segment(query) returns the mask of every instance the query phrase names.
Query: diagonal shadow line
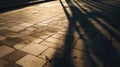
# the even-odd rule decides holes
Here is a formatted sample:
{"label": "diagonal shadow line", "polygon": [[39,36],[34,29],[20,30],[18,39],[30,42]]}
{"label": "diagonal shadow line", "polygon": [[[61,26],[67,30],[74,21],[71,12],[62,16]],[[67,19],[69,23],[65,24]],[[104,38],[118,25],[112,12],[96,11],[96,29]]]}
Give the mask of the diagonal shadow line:
{"label": "diagonal shadow line", "polygon": [[[94,31],[94,32],[96,32],[96,33],[100,31],[97,31],[97,30],[91,23],[88,19],[88,17],[85,17],[87,16],[83,14],[77,7],[73,5],[71,1],[69,0],[66,1],[69,6],[73,16],[71,17],[65,8],[65,7],[62,2],[61,0],[60,1],[60,2],[68,19],[69,21],[69,26],[65,40],[65,42],[63,50],[63,57],[56,61],[52,66],[53,67],[74,67],[73,61],[71,57],[72,56],[71,53],[71,48],[74,47],[73,41],[74,43],[74,38],[73,31],[76,31],[80,33],[80,31],[75,30],[76,26],[76,22],[80,22],[78,23],[82,25],[82,27],[83,27],[90,38],[90,40],[94,43],[90,45],[92,47],[90,47],[94,52],[97,58],[98,58],[103,64],[105,59],[104,56],[106,52],[107,51],[103,48],[105,47],[109,46],[107,45],[103,45],[109,43],[107,42],[104,43],[104,40],[103,43],[102,47],[103,46],[105,46],[101,49],[100,50],[97,48],[101,47],[101,45],[102,44],[97,44],[100,42],[98,42],[99,40],[96,42],[93,41],[97,41],[92,37],[96,34],[94,33],[90,33]],[[91,64],[91,66],[97,66],[95,62],[91,57],[88,53],[88,55],[89,59]],[[101,35],[103,39],[104,38],[105,41],[107,41],[105,37],[99,33],[100,37]],[[54,58],[55,57],[57,52],[54,54]],[[90,29],[87,27],[88,25],[90,28]],[[86,64],[85,67],[87,67]],[[70,34],[72,35],[67,35]],[[87,50],[87,47],[86,48]]]}
{"label": "diagonal shadow line", "polygon": [[54,0],[43,0],[45,1],[41,1],[30,3],[26,3],[18,5],[10,6],[4,7],[0,7],[0,13],[2,13],[10,11],[19,9],[29,6],[31,6],[42,3],[53,1]]}
{"label": "diagonal shadow line", "polygon": [[[82,14],[80,14],[82,16],[82,20],[80,20],[80,17],[78,17],[79,13],[78,12],[80,11],[77,12],[77,8],[76,9],[74,9],[75,7],[74,8],[70,7],[72,12],[73,12],[72,16],[73,15],[73,17],[75,17],[75,20],[81,22],[82,25],[89,35],[90,38],[93,38],[91,37],[92,34],[89,33],[90,31],[89,30],[85,29],[85,24],[84,21],[86,21],[88,24],[91,25],[93,28],[94,26],[90,24],[90,21],[87,20],[87,18],[85,18],[85,15]],[[105,43],[107,43],[108,45],[105,46],[105,47],[109,47],[108,45],[109,45],[109,43],[111,42],[104,37],[104,39],[106,40]],[[101,50],[104,53],[104,51],[106,51],[106,50],[103,50],[103,51]],[[69,5],[69,1],[67,0]],[[76,10],[75,12],[72,11]],[[111,48],[111,45],[110,45],[110,48]],[[103,60],[104,62],[107,62]],[[77,15],[76,13],[78,13]],[[101,36],[103,36],[102,34]],[[97,45],[96,48],[97,48]],[[98,56],[100,58],[100,57]],[[73,10],[72,10],[73,9]],[[89,23],[88,22],[89,22]],[[95,29],[95,28],[94,28]],[[89,31],[89,32],[88,31]],[[92,39],[91,39],[92,40]],[[99,43],[99,42],[98,42]],[[94,50],[94,49],[93,49]],[[105,58],[104,58],[105,59]]]}
{"label": "diagonal shadow line", "polygon": [[[101,7],[101,6],[106,9],[103,10],[107,9],[112,10],[119,10],[119,8],[115,8],[110,6],[105,5],[100,2],[91,2]],[[108,10],[108,12],[109,12],[109,11]]]}
{"label": "diagonal shadow line", "polygon": [[[70,0],[66,0],[66,1],[69,6],[71,11],[72,11],[72,15],[74,15],[71,17],[75,19],[72,19],[76,21],[74,22],[73,22],[75,26],[74,27],[75,29],[76,25],[75,25],[78,20],[79,24],[80,22],[84,24],[81,25],[86,26],[87,24],[85,22],[91,23],[89,22],[91,21],[87,20],[86,15],[85,15],[75,6],[74,6]],[[85,53],[86,56],[87,54],[87,59],[88,57],[92,66],[97,66],[95,62],[91,57],[90,55]],[[79,34],[80,32],[76,30]],[[72,4],[72,6],[70,5],[68,4]],[[71,21],[69,20],[68,18],[69,22]],[[87,28],[86,31],[88,31]],[[83,66],[86,67],[86,65]],[[79,36],[81,37],[80,34]],[[86,49],[87,49],[87,48],[86,47]]]}
{"label": "diagonal shadow line", "polygon": [[[93,13],[95,12],[92,12],[90,13],[79,4],[77,4],[79,3],[75,0],[74,1],[86,14],[87,12],[87,16],[92,18],[93,19],[99,24],[106,30],[107,30],[107,33],[108,31],[110,35],[119,40],[120,37],[118,36],[120,36],[119,33],[120,32],[113,31],[116,29],[112,30],[111,29],[111,28],[107,26],[107,25],[103,23],[99,20],[97,19],[95,14]],[[107,23],[107,22],[106,21],[106,23]]]}
{"label": "diagonal shadow line", "polygon": [[[60,2],[66,15],[69,22],[69,25],[68,30],[66,35],[65,40],[63,51],[63,56],[59,59],[55,61],[52,65],[52,67],[75,67],[74,61],[72,60],[72,56],[71,49],[75,46],[74,44],[75,38],[73,34],[73,33],[75,30],[78,34],[82,32],[76,30],[80,30],[79,29],[80,28],[76,26],[77,22],[79,23],[81,27],[85,30],[85,32],[92,43],[91,45],[90,43],[88,48],[86,44],[83,46],[85,46],[85,50],[86,49],[90,48],[93,52],[97,59],[103,64],[107,64],[108,57],[106,60],[106,56],[107,58],[109,54],[106,55],[107,52],[108,54],[111,50],[111,49],[114,50],[112,47],[114,47],[111,44],[112,43],[103,36],[105,35],[102,35],[100,31],[97,30],[88,19],[89,17],[82,13],[70,0],[66,0],[66,1],[69,6],[70,10],[72,14],[72,16],[69,14],[66,8],[61,0],[60,1]],[[95,63],[97,63],[92,57],[89,52],[89,50],[87,54],[85,51],[84,55],[85,53],[85,57],[87,55],[87,60],[84,64],[84,67],[97,67],[99,66]],[[57,50],[53,56],[54,57],[56,57],[56,55],[58,52]],[[110,46],[110,50],[107,48],[109,48],[109,44]],[[84,41],[86,40],[84,39],[83,39]],[[79,28],[77,29],[75,28]],[[85,43],[87,43],[86,41]],[[88,62],[89,60],[89,64]],[[90,66],[89,65],[90,63]]]}
{"label": "diagonal shadow line", "polygon": [[120,8],[116,8],[105,4],[103,4],[100,2],[94,1],[94,3],[102,6],[107,9],[118,9]]}
{"label": "diagonal shadow line", "polygon": [[[114,13],[112,14],[111,13],[108,13],[107,15],[105,15],[106,17],[101,16],[101,18],[107,23],[107,25],[111,26],[113,28],[112,30],[114,30],[114,31],[111,31],[111,28],[110,27],[106,28],[111,33],[111,35],[115,36],[115,38],[117,38],[119,41],[120,35],[119,35],[119,30],[120,30],[118,25],[119,25],[119,18],[118,18],[118,15],[117,16],[114,16]],[[91,9],[96,10],[90,7],[95,7],[91,5],[88,5],[89,4],[89,2],[88,3],[85,2],[86,4],[89,6],[89,8],[91,8]],[[96,14],[96,16],[100,17],[98,13],[92,12]],[[104,27],[106,26],[106,24],[100,24]],[[103,12],[106,12],[102,10]],[[103,13],[100,13],[100,14],[103,14]],[[108,28],[110,28],[109,30]],[[114,11],[114,10],[111,10]],[[98,12],[96,11],[96,12]],[[112,17],[110,18],[110,17]],[[98,20],[100,22],[100,21]],[[102,6],[101,6],[102,7]],[[104,13],[105,14],[105,13]],[[110,14],[111,14],[111,15]],[[105,25],[105,26],[104,25]]]}
{"label": "diagonal shadow line", "polygon": [[[63,46],[64,46],[62,52],[63,52],[62,57],[54,61],[56,62],[52,64],[52,67],[76,67],[74,66],[71,56],[72,58],[71,51],[72,47],[73,49],[74,43],[74,37],[73,33],[74,29],[73,30],[74,22],[75,22],[71,16],[70,16],[68,12],[65,8],[65,7],[62,2],[63,1],[59,0],[67,17],[67,19],[68,19],[72,22],[69,22],[69,27],[65,38],[65,42]],[[59,52],[55,52],[54,57],[56,57],[56,54]]]}
{"label": "diagonal shadow line", "polygon": [[[111,44],[110,46],[109,46],[110,48],[108,48],[108,51],[107,51],[108,53],[106,54],[106,57],[110,56],[110,55],[108,55],[111,50],[111,55],[112,55],[112,53],[114,53],[114,55],[113,56],[116,55],[116,58],[118,58],[119,59],[118,56],[119,56],[119,53],[117,51],[114,50],[113,46],[110,40],[110,42],[108,41],[109,44],[108,45]],[[115,63],[112,66],[114,66],[116,64],[116,66],[119,65],[118,63]],[[105,60],[105,67],[108,61]],[[117,61],[120,61],[120,60],[118,60],[116,59]],[[111,58],[114,58],[114,57],[111,57]],[[82,8],[82,7],[81,7]],[[105,58],[106,59],[106,58]],[[110,59],[110,58],[109,58]],[[109,65],[108,65],[109,66]]]}
{"label": "diagonal shadow line", "polygon": [[[90,5],[95,7],[96,8],[100,9],[101,11],[107,13],[105,14],[110,14],[115,15],[116,18],[117,14],[119,17],[119,12],[120,10],[118,9],[111,8],[111,9],[103,7],[105,6],[97,2],[92,1],[92,2],[87,1],[83,1],[86,2]],[[114,13],[113,11],[114,9]]]}
{"label": "diagonal shadow line", "polygon": [[109,15],[110,13],[109,14],[107,13],[108,14],[104,13],[106,11],[100,12],[93,7],[94,6],[89,5],[89,2],[83,2],[86,3],[87,7],[92,10],[93,13],[96,14],[97,17],[99,17],[103,19],[107,22],[109,22],[109,24],[117,30],[119,31],[119,29],[120,29],[118,25],[119,25],[119,18],[114,16],[114,17],[111,15]]}
{"label": "diagonal shadow line", "polygon": [[[118,9],[120,8],[120,5],[119,5],[120,3],[119,1],[115,1],[115,4],[106,3],[101,1],[99,3],[103,4],[103,5],[109,6]],[[119,6],[118,5],[119,5]]]}

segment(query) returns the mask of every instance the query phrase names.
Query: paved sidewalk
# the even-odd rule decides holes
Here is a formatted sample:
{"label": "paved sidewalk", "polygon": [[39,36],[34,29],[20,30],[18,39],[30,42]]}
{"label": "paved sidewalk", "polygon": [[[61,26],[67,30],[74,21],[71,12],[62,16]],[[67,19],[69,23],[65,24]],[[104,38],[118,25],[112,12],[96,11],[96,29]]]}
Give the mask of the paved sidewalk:
{"label": "paved sidewalk", "polygon": [[46,59],[46,57],[50,59],[51,59],[54,53],[55,52],[59,50],[63,47],[64,39],[65,34],[68,26],[67,20],[60,4],[59,1],[55,1],[53,2],[45,3],[32,6],[26,7],[21,9],[10,11],[0,14],[0,67],[37,67],[41,67],[45,65],[48,61],[48,59]]}
{"label": "paved sidewalk", "polygon": [[[106,56],[106,52],[107,50],[108,44],[111,44],[111,41],[107,41],[112,38],[110,38],[110,33],[101,26],[101,25],[97,24],[97,21],[91,18],[94,18],[94,16],[90,17],[91,16],[90,12],[92,12],[85,5],[85,3],[81,2],[80,1],[79,6],[83,6],[81,8],[79,7],[80,12],[79,10],[78,12],[78,4],[72,3],[68,1],[67,3],[65,0],[59,1],[53,1],[45,3],[38,4],[26,7],[19,9],[1,13],[0,16],[0,67],[104,67],[105,64],[109,65],[113,62],[109,62],[105,60]],[[119,42],[114,37],[112,43],[119,46]],[[118,35],[119,31],[109,26],[107,27],[110,28]],[[107,22],[105,21],[99,17],[98,16],[97,20],[102,21],[105,23]],[[113,59],[109,59],[109,61],[116,61],[114,57]],[[119,51],[118,47],[114,47]],[[98,31],[102,31],[99,34]],[[104,63],[107,62],[109,63]]]}

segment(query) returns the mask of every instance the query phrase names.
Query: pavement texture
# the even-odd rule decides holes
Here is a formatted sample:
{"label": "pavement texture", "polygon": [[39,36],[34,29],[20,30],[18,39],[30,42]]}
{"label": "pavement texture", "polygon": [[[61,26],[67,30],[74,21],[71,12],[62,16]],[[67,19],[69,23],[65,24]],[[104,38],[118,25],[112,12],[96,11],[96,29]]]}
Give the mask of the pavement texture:
{"label": "pavement texture", "polygon": [[119,2],[112,2],[108,3],[100,2],[89,1],[73,0],[58,0],[56,1],[52,1],[44,3],[36,4],[29,6],[23,7],[18,9],[14,9],[3,11],[0,14],[0,67],[120,67],[120,32],[119,20],[120,14],[119,15],[120,9]]}

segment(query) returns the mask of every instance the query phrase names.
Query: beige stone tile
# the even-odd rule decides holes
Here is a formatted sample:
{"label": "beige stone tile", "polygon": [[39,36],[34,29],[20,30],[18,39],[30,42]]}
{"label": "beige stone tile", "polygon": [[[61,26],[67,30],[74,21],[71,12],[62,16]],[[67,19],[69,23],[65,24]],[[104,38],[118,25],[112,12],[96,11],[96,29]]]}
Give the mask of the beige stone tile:
{"label": "beige stone tile", "polygon": [[43,45],[54,48],[58,49],[62,48],[62,45],[57,44],[45,41],[43,41],[43,42],[39,44]]}
{"label": "beige stone tile", "polygon": [[2,36],[0,36],[0,40],[3,40],[7,37]]}
{"label": "beige stone tile", "polygon": [[33,31],[37,29],[33,27],[30,27],[25,30],[32,31]]}
{"label": "beige stone tile", "polygon": [[14,62],[18,60],[28,54],[24,52],[19,50],[16,50],[11,53],[5,56],[4,58],[10,61]]}
{"label": "beige stone tile", "polygon": [[33,37],[29,36],[25,36],[27,37],[22,37],[20,38],[24,40],[23,41],[14,45],[13,47],[17,49],[21,49],[23,47],[32,43],[39,43],[43,41],[43,39]]}
{"label": "beige stone tile", "polygon": [[16,63],[25,67],[42,67],[45,63],[46,61],[37,57],[30,55],[28,55],[24,57],[17,61]]}
{"label": "beige stone tile", "polygon": [[24,23],[20,24],[20,26],[27,27],[29,27],[33,25],[34,24],[27,23]]}
{"label": "beige stone tile", "polygon": [[22,66],[11,62],[4,59],[0,59],[0,67],[22,67]]}
{"label": "beige stone tile", "polygon": [[44,24],[51,22],[53,20],[47,20],[40,23],[46,23]]}
{"label": "beige stone tile", "polygon": [[36,32],[31,35],[32,36],[38,38],[46,39],[47,38],[53,34],[53,33],[46,32],[42,31],[44,32],[36,33]]}
{"label": "beige stone tile", "polygon": [[50,59],[54,56],[54,54],[57,50],[53,48],[48,48],[45,52],[40,55],[39,57],[41,57],[45,59],[46,59],[46,57]]}
{"label": "beige stone tile", "polygon": [[13,47],[17,49],[21,49],[22,47],[26,46],[26,44],[20,43],[17,44],[13,46]]}
{"label": "beige stone tile", "polygon": [[67,34],[67,32],[59,31],[56,33],[61,34],[65,34],[63,35]]}
{"label": "beige stone tile", "polygon": [[62,37],[62,34],[55,34],[52,36],[50,36],[54,38],[58,38]]}
{"label": "beige stone tile", "polygon": [[33,39],[33,43],[39,43],[43,41],[43,39],[37,38],[34,40]]}
{"label": "beige stone tile", "polygon": [[64,35],[59,38],[60,39],[65,40],[66,35]]}
{"label": "beige stone tile", "polygon": [[17,32],[24,29],[26,27],[18,26],[14,26],[8,29],[9,30],[16,32]]}
{"label": "beige stone tile", "polygon": [[47,26],[49,25],[45,23],[39,23],[36,25]]}
{"label": "beige stone tile", "polygon": [[38,44],[33,43],[31,44],[30,44],[19,50],[23,50],[22,51],[30,53],[34,55],[38,55],[48,48],[48,47]]}
{"label": "beige stone tile", "polygon": [[20,30],[22,31],[18,31],[20,32],[20,36],[27,36],[31,34],[32,33],[34,32],[26,30]]}
{"label": "beige stone tile", "polygon": [[5,29],[1,30],[0,31],[0,35],[8,37],[15,37],[19,35],[19,34],[16,33],[12,31]]}
{"label": "beige stone tile", "polygon": [[1,26],[0,29],[1,30],[9,28],[6,26]]}
{"label": "beige stone tile", "polygon": [[9,46],[13,46],[18,43],[22,41],[22,39],[15,37],[7,37],[7,38],[1,41],[0,40],[0,44],[6,45]]}
{"label": "beige stone tile", "polygon": [[64,45],[64,41],[59,39],[54,39],[56,38],[49,37],[49,38],[44,41],[47,41],[53,43],[62,45],[63,43]]}
{"label": "beige stone tile", "polygon": [[11,62],[10,62],[3,67],[22,67],[24,66]]}
{"label": "beige stone tile", "polygon": [[2,57],[14,51],[14,49],[6,46],[1,46],[0,49],[0,57]]}

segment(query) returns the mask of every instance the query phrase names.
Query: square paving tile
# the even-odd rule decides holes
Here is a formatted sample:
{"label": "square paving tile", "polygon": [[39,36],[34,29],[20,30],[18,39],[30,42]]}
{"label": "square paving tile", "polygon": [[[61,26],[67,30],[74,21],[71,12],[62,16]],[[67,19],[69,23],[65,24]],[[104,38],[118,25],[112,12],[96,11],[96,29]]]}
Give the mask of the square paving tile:
{"label": "square paving tile", "polygon": [[25,67],[42,67],[45,63],[47,61],[44,60],[29,54],[29,55],[26,56],[17,61],[16,63],[21,65]]}
{"label": "square paving tile", "polygon": [[21,39],[25,40],[21,42],[14,45],[13,47],[17,49],[21,49],[23,47],[32,43],[39,43],[43,41],[43,39],[32,37],[25,37]]}
{"label": "square paving tile", "polygon": [[14,26],[8,29],[15,32],[17,32],[24,29],[26,27],[18,26]]}
{"label": "square paving tile", "polygon": [[0,46],[0,58],[14,51],[14,49],[6,46]]}
{"label": "square paving tile", "polygon": [[32,26],[34,24],[27,23],[23,23],[21,24],[20,25],[20,26],[27,27]]}
{"label": "square paving tile", "polygon": [[0,40],[3,40],[7,37],[2,36],[0,36]]}
{"label": "square paving tile", "polygon": [[52,59],[54,56],[54,54],[57,50],[53,48],[48,48],[45,52],[40,55],[39,57],[41,57],[45,59],[46,59],[46,57],[50,59]]}
{"label": "square paving tile", "polygon": [[10,62],[3,67],[22,67],[24,66],[14,63]]}
{"label": "square paving tile", "polygon": [[47,39],[45,38],[47,38],[53,34],[54,33],[51,33],[43,31],[44,32],[39,32],[41,33],[37,32],[36,34],[36,32],[30,35],[37,38]]}
{"label": "square paving tile", "polygon": [[57,44],[61,45],[64,44],[64,41],[59,39],[55,39],[55,38],[50,37],[45,40],[46,41]]}
{"label": "square paving tile", "polygon": [[31,44],[30,44],[26,46],[21,49],[20,50],[30,53],[34,55],[38,55],[48,48],[48,47],[38,44],[33,43]]}
{"label": "square paving tile", "polygon": [[5,56],[4,58],[10,61],[14,62],[18,60],[28,54],[24,52],[19,50],[16,50],[11,53]]}
{"label": "square paving tile", "polygon": [[0,35],[8,37],[14,37],[18,36],[18,34],[14,32],[9,30],[3,29],[4,30],[0,30]]}
{"label": "square paving tile", "polygon": [[22,67],[24,66],[19,65],[15,63],[10,62],[4,59],[0,59],[0,67]]}
{"label": "square paving tile", "polygon": [[62,48],[62,45],[57,44],[45,41],[44,41],[39,44],[44,45],[46,46],[58,49]]}
{"label": "square paving tile", "polygon": [[37,29],[33,27],[30,27],[25,30],[32,31],[33,31]]}
{"label": "square paving tile", "polygon": [[59,38],[63,36],[62,34],[55,34],[51,37],[55,38]]}
{"label": "square paving tile", "polygon": [[7,37],[7,38],[1,41],[0,42],[1,46],[2,45],[12,46],[22,41],[22,39],[14,37]]}
{"label": "square paving tile", "polygon": [[0,67],[5,67],[6,63],[7,65],[8,63],[9,62],[3,59],[0,59]]}
{"label": "square paving tile", "polygon": [[36,25],[47,26],[49,25],[46,23],[39,23]]}
{"label": "square paving tile", "polygon": [[19,43],[13,46],[15,49],[20,49],[25,46],[29,44],[27,44]]}

